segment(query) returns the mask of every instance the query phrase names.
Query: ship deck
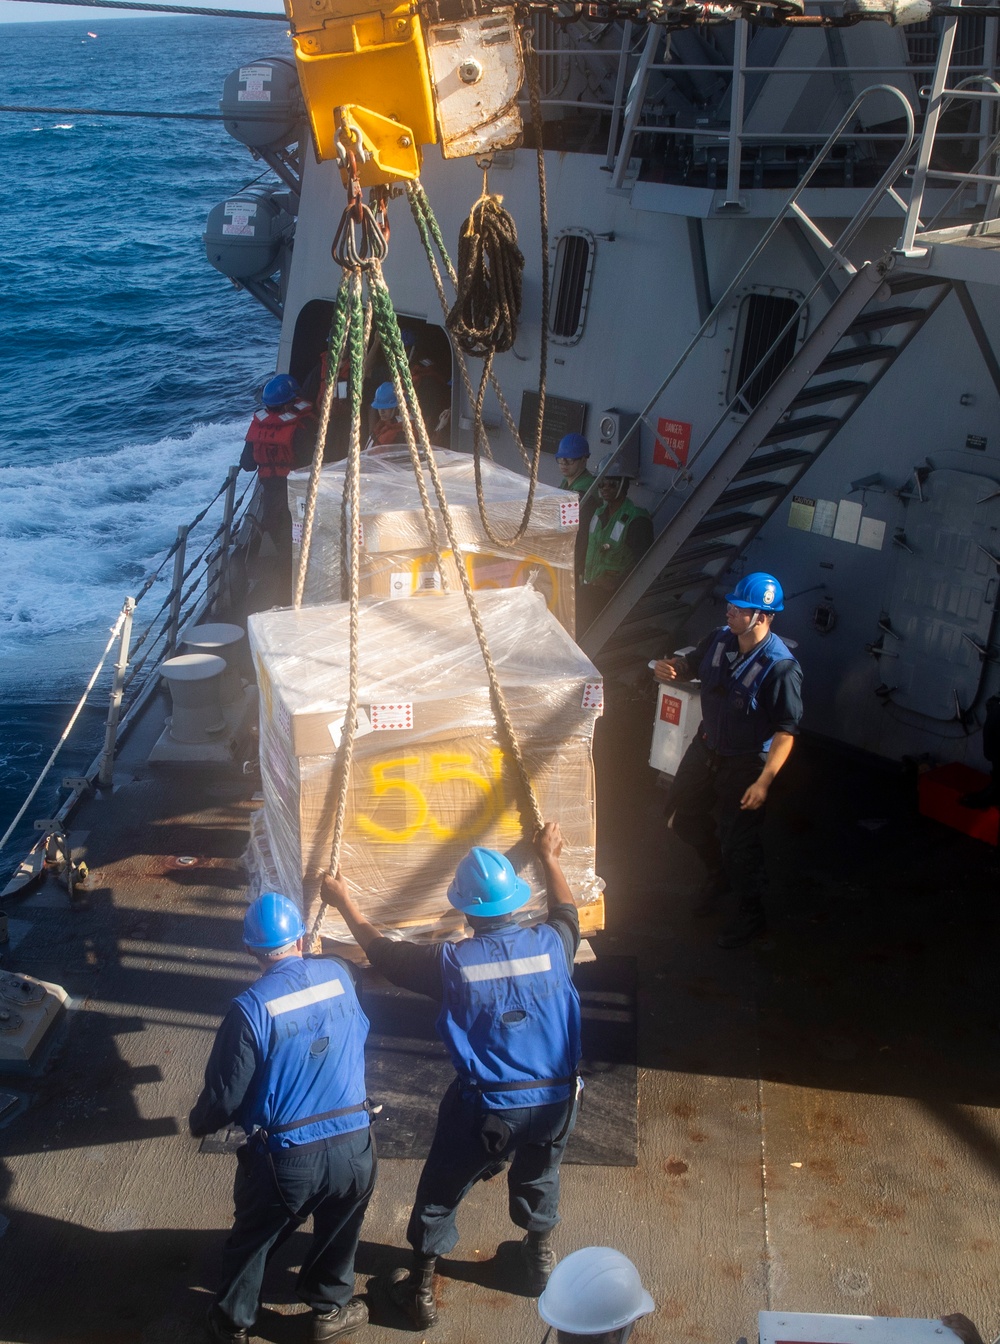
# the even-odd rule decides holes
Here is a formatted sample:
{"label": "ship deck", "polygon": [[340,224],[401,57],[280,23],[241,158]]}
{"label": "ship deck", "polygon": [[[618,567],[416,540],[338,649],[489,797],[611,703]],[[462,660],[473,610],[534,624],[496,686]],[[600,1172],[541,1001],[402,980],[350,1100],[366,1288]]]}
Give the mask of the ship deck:
{"label": "ship deck", "polygon": [[[773,933],[750,950],[717,950],[713,923],[690,916],[699,867],[665,826],[656,778],[645,763],[652,703],[612,700],[598,730],[599,870],[608,882],[608,931],[592,940],[597,955],[635,956],[638,970],[639,1162],[635,1167],[564,1166],[560,1251],[608,1243],[634,1258],[659,1310],[635,1329],[634,1340],[725,1344],[755,1337],[760,1308],[921,1316],[962,1309],[990,1336],[1000,1325],[995,1276],[1000,1232],[1000,1008],[996,996],[998,852],[917,817],[913,779],[803,742],[776,788],[766,833],[773,874]],[[158,771],[144,763],[163,718],[153,714],[128,739],[113,791],[88,800],[71,823],[92,868],[88,910],[69,910],[64,890],[50,883],[9,907],[12,940],[4,966],[64,984],[73,1000],[41,1074],[0,1080],[23,1103],[0,1131],[0,1338],[37,1344],[155,1344],[199,1338],[231,1212],[232,1156],[201,1153],[185,1126],[219,1016],[253,973],[239,940],[244,884],[241,862],[254,784],[238,775]],[[440,1266],[441,1321],[428,1337],[441,1343],[521,1344],[544,1335],[531,1300],[506,1291],[505,1255],[496,1248],[513,1240],[501,1180],[476,1187],[461,1210],[461,1244]],[[403,1234],[419,1168],[417,1161],[383,1160],[357,1263],[359,1291],[369,1290],[372,1344],[408,1335],[371,1280],[406,1261]],[[306,1233],[294,1234],[268,1271],[257,1338],[279,1344],[307,1338],[292,1288]]]}

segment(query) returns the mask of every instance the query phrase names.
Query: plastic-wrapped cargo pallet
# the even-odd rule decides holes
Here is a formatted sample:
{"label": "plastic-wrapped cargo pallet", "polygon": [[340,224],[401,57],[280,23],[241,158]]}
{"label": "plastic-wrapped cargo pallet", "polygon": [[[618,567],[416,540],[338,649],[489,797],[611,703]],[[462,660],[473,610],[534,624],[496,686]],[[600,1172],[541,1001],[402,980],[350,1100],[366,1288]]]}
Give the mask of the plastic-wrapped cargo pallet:
{"label": "plastic-wrapped cargo pallet", "polygon": [[[481,653],[462,594],[440,594],[415,603],[365,599],[360,606],[359,715],[340,864],[363,911],[380,929],[434,939],[461,935],[463,921],[447,902],[447,888],[457,863],[473,844],[506,851],[533,888],[527,914],[544,910],[544,886],[529,843],[514,849],[523,836],[517,779],[500,750]],[[300,903],[309,924],[318,905],[319,874],[328,864],[337,794],[336,756],[349,690],[349,606],[339,604],[264,612],[250,617],[249,632],[260,692],[260,752],[267,847],[282,890]],[[491,651],[542,814],[560,822],[567,844],[562,863],[587,933],[603,928],[603,882],[594,874],[595,798],[591,748],[594,724],[602,706],[601,676],[531,589],[519,588],[482,593],[478,600]],[[339,916],[328,910],[322,932],[330,938],[351,941]]]}
{"label": "plastic-wrapped cargo pallet", "polygon": [[[486,536],[478,510],[473,458],[468,454],[436,449],[435,456],[473,589],[496,589],[530,584],[543,594],[552,612],[572,634],[575,628],[574,546],[579,516],[579,495],[538,483],[528,532],[512,548],[499,548]],[[441,586],[429,540],[417,484],[406,448],[381,456],[362,455],[360,589],[362,596],[409,597]],[[340,558],[341,505],[345,476],[345,463],[326,465],[321,473],[304,596],[306,603],[341,601]],[[500,537],[513,535],[521,522],[528,489],[528,479],[489,460],[482,461],[483,492],[492,529]],[[291,472],[288,483],[296,566],[310,472]],[[459,591],[459,580],[452,554],[447,550],[445,567],[449,588]],[[439,517],[436,513],[442,547],[448,543]],[[428,477],[428,490],[433,502],[434,490]]]}

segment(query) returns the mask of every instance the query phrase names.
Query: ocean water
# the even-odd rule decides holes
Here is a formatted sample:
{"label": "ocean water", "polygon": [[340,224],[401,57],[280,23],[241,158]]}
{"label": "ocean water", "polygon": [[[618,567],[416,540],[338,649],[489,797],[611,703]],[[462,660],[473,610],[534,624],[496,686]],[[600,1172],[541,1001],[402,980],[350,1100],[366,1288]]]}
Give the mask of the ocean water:
{"label": "ocean water", "polygon": [[[258,388],[274,369],[279,323],[246,293],[238,292],[206,261],[201,237],[208,211],[265,170],[215,122],[180,122],[73,115],[0,113],[0,156],[6,179],[0,198],[0,409],[0,836],[7,829],[87,682],[125,596],[133,593],[177,532],[215,492],[238,457]],[[225,76],[240,64],[290,49],[281,24],[194,17],[100,21],[84,12],[67,22],[0,25],[0,103],[39,106],[216,112]],[[52,778],[80,771],[99,745],[103,708],[96,693]],[[31,817],[47,815],[55,795],[53,790],[38,797],[17,837],[0,855],[0,879],[20,856],[19,842],[31,837]]]}

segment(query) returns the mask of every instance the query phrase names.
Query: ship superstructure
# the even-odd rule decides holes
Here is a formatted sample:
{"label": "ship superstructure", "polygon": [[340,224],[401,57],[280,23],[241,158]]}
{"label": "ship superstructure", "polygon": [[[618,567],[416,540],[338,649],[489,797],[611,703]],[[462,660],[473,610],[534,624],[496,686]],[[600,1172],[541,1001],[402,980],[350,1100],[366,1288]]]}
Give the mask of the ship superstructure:
{"label": "ship superstructure", "polygon": [[[983,705],[997,685],[993,632],[1000,552],[997,325],[994,319],[998,17],[990,11],[952,9],[912,23],[917,11],[850,16],[849,7],[823,4],[761,22],[719,13],[711,24],[671,27],[610,12],[563,22],[539,11],[530,24],[543,106],[552,289],[544,445],[550,452],[566,429],[588,434],[596,460],[608,451],[637,464],[636,498],[654,513],[657,542],[580,642],[608,673],[632,678],[651,655],[683,644],[715,619],[717,597],[742,569],[779,572],[791,596],[783,628],[797,642],[809,679],[807,725],[816,732],[891,758],[923,754],[978,763]],[[329,246],[345,197],[336,158],[320,161],[294,108],[294,69],[287,59],[280,74],[285,122],[263,151],[289,181],[269,203],[285,211],[271,245],[267,303],[282,319],[279,365],[304,378],[320,357],[340,276]],[[419,175],[452,247],[489,166],[489,185],[515,217],[526,262],[524,313],[516,345],[497,368],[503,391],[528,441],[539,386],[540,250],[535,153],[523,147],[452,159],[429,147]],[[420,240],[402,200],[394,200],[386,273],[400,319],[441,328],[443,320]],[[491,393],[484,414],[497,459],[516,466],[517,452]],[[472,406],[455,376],[452,448],[472,447]],[[234,73],[222,109],[247,88],[268,88],[267,63]],[[261,142],[270,136],[267,118],[234,127]],[[525,137],[534,135],[524,89]],[[550,456],[542,476],[558,479]]]}

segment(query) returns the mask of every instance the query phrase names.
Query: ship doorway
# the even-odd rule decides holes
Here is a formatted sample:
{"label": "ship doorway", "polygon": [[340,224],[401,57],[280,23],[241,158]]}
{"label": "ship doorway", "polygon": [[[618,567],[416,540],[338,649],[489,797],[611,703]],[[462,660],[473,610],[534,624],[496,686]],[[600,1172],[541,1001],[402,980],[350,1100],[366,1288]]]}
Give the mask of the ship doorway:
{"label": "ship doorway", "polygon": [[989,662],[987,654],[994,622],[1000,550],[1000,487],[992,478],[953,470],[934,470],[921,480],[920,496],[909,497],[905,525],[895,535],[895,564],[885,611],[892,634],[884,634],[881,647],[895,656],[880,668],[885,683],[892,686],[891,703],[936,720],[956,721],[976,703]]}
{"label": "ship doorway", "polygon": [[[447,334],[443,327],[400,313],[397,318],[411,357],[410,362],[418,397],[431,441],[435,446],[448,447],[451,441],[453,370],[452,348]],[[288,371],[299,381],[306,397],[315,402],[321,394],[321,370],[327,346],[334,307],[332,300],[314,299],[303,305],[296,320]],[[366,430],[368,409],[377,386],[388,379],[388,371],[379,351],[373,351],[366,360],[362,432]]]}

